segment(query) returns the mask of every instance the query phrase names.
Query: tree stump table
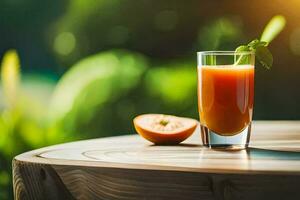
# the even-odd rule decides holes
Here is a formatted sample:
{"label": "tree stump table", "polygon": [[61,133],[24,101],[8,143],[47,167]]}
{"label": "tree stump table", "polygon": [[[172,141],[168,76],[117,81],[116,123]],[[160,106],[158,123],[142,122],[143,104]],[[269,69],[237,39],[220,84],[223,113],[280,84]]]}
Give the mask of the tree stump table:
{"label": "tree stump table", "polygon": [[201,146],[199,130],[195,132],[193,136],[180,145],[172,146],[155,146],[136,135],[113,137],[74,142],[47,147],[18,155],[13,161],[13,178],[15,199],[104,199],[141,200],[148,199],[152,200],[161,199],[175,200],[180,199],[197,199],[201,200],[220,199],[300,199],[300,121],[263,121],[254,122],[250,148],[242,151],[218,151],[206,148]]}

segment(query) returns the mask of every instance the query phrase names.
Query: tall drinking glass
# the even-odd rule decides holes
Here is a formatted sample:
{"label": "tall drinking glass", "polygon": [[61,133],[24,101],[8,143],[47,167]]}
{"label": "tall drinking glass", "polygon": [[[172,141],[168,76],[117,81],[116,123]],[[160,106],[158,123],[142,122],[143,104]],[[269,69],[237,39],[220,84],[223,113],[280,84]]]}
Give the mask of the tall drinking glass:
{"label": "tall drinking glass", "polygon": [[255,56],[253,52],[241,52],[237,53],[233,51],[209,51],[205,52],[197,52],[198,62],[198,105],[200,121],[202,141],[204,145],[212,148],[235,149],[243,149],[248,147],[250,137],[254,95],[254,70]]}

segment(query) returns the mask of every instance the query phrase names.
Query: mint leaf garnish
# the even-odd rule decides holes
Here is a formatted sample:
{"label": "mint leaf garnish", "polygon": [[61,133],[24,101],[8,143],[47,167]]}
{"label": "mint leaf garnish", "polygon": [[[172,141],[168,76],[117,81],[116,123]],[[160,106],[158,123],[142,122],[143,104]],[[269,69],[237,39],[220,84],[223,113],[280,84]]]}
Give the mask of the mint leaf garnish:
{"label": "mint leaf garnish", "polygon": [[[267,49],[268,44],[267,42],[261,41],[257,39],[254,40],[249,43],[250,44],[240,46],[234,51],[238,53],[241,52],[253,51],[255,53],[256,59],[261,65],[267,69],[269,69],[272,67],[273,61],[273,57],[271,53],[268,48]],[[236,60],[235,65],[242,64],[247,64],[248,62],[248,57],[246,56],[240,55],[238,59]]]}
{"label": "mint leaf garnish", "polygon": [[[234,51],[238,53],[241,52],[253,51],[255,53],[256,59],[261,65],[267,69],[271,69],[273,62],[273,57],[271,53],[268,48],[269,43],[282,31],[286,23],[286,21],[284,17],[280,15],[277,15],[272,18],[265,28],[262,35],[260,40],[256,39],[255,39],[246,45],[239,46],[239,47]],[[234,65],[245,64],[246,64],[248,60],[246,56],[241,55],[237,57],[235,62]]]}
{"label": "mint leaf garnish", "polygon": [[250,51],[249,47],[246,45],[241,45],[243,46],[239,46],[238,49],[237,47],[235,51],[238,52],[243,52]]}
{"label": "mint leaf garnish", "polygon": [[257,47],[262,46],[268,46],[268,43],[263,41],[261,41],[257,39],[256,39],[252,41],[248,44],[249,49],[251,50],[255,50]]}
{"label": "mint leaf garnish", "polygon": [[256,50],[255,54],[257,59],[261,65],[267,69],[270,69],[272,67],[273,61],[273,57],[271,53],[267,47],[265,46],[258,46],[256,49]]}

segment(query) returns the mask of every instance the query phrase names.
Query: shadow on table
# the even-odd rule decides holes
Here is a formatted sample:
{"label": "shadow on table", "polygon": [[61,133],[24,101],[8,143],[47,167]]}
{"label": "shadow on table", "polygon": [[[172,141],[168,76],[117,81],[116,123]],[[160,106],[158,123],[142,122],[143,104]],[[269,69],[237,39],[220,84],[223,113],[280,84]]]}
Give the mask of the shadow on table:
{"label": "shadow on table", "polygon": [[245,156],[250,160],[258,160],[262,159],[267,160],[300,160],[300,152],[282,150],[268,149],[264,148],[250,147],[245,150],[233,150],[235,151],[229,150],[225,150],[217,148],[213,149],[210,149],[199,144],[181,143],[183,144],[169,145],[157,145],[153,144],[149,146],[151,147],[158,146],[175,146],[179,148],[182,147],[200,148],[202,152],[213,151],[221,151],[219,152],[229,153],[233,155],[241,155]]}
{"label": "shadow on table", "polygon": [[169,146],[184,147],[204,147],[203,145],[197,144],[185,143],[182,143],[178,144],[158,144],[160,145],[155,144],[151,144],[148,146]]}
{"label": "shadow on table", "polygon": [[249,160],[250,159],[265,159],[288,160],[300,160],[300,152],[288,151],[284,151],[268,149],[255,148],[251,147],[246,150],[247,152]]}

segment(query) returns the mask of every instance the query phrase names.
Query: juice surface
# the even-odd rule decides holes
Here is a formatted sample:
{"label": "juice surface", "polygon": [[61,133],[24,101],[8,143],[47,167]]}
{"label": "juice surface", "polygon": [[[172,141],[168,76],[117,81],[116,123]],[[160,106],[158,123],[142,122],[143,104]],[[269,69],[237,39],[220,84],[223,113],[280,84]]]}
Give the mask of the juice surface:
{"label": "juice surface", "polygon": [[200,124],[220,135],[234,135],[240,132],[251,122],[252,116],[254,92],[254,66],[250,65],[244,65],[234,66],[227,65],[223,66],[198,66],[198,101],[200,117]]}

